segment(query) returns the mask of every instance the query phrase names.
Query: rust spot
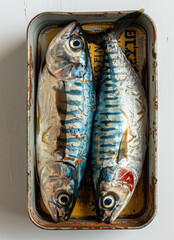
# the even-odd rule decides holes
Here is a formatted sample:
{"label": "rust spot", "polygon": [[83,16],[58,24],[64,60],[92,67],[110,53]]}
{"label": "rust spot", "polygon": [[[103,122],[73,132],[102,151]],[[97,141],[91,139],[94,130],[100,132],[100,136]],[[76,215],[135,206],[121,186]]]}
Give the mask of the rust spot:
{"label": "rust spot", "polygon": [[32,47],[30,43],[30,50],[29,65],[29,90],[28,88],[29,94],[29,109],[31,107],[32,103],[32,84],[33,70],[33,64],[32,51]]}
{"label": "rust spot", "polygon": [[154,48],[152,48],[152,55],[155,60],[157,58],[157,54],[154,50]]}
{"label": "rust spot", "polygon": [[40,227],[45,228],[53,228],[59,230],[67,229],[72,230],[79,230],[83,229],[88,230],[93,230],[100,229],[98,230],[106,229],[110,230],[115,229],[126,229],[135,227],[141,227],[143,223],[144,224],[149,220],[150,220],[153,215],[153,209],[152,207],[145,221],[143,220],[141,220],[135,223],[134,221],[127,221],[123,223],[125,224],[123,227],[122,223],[116,221],[114,224],[109,224],[96,222],[94,219],[90,220],[89,223],[84,222],[86,221],[67,222],[60,222],[58,223],[50,222],[46,220],[44,220],[44,222],[39,221],[35,216],[33,212],[29,208],[29,213],[34,223]]}
{"label": "rust spot", "polygon": [[156,43],[157,36],[155,27],[154,26],[153,21],[152,23],[154,35],[154,43]]}
{"label": "rust spot", "polygon": [[153,99],[155,107],[155,110],[158,110],[158,97],[157,96],[154,98]]}
{"label": "rust spot", "polygon": [[[31,200],[29,203],[29,207],[31,208]],[[31,199],[31,198],[30,197],[30,199]]]}
{"label": "rust spot", "polygon": [[121,11],[117,11],[114,13],[118,14],[122,14],[122,12]]}
{"label": "rust spot", "polygon": [[155,101],[155,108],[157,111],[158,107],[158,103],[159,102]]}
{"label": "rust spot", "polygon": [[108,14],[108,12],[104,12],[103,14]]}
{"label": "rust spot", "polygon": [[[154,74],[156,77],[157,73],[157,65],[158,65],[156,60],[154,59],[153,63],[152,64],[152,65],[154,69]],[[154,78],[155,80],[155,77]]]}
{"label": "rust spot", "polygon": [[157,178],[153,175],[155,174],[152,174],[151,181],[151,187],[155,188],[154,187],[156,186],[153,186],[157,184]]}
{"label": "rust spot", "polygon": [[157,64],[156,60],[153,64],[153,66],[156,70]]}
{"label": "rust spot", "polygon": [[75,13],[70,12],[66,13],[69,15],[73,15]]}

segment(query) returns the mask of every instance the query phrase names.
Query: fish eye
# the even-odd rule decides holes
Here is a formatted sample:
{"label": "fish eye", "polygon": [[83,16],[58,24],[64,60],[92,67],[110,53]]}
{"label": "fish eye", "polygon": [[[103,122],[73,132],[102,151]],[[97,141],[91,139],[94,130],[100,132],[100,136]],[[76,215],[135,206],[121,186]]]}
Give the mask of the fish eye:
{"label": "fish eye", "polygon": [[111,209],[115,206],[116,200],[115,196],[111,194],[109,194],[105,195],[103,198],[102,196],[101,203],[102,207],[106,209]]}
{"label": "fish eye", "polygon": [[67,193],[60,193],[57,198],[58,204],[62,206],[66,206],[70,204],[71,198]]}
{"label": "fish eye", "polygon": [[82,49],[83,45],[83,42],[81,38],[73,38],[71,39],[70,40],[70,46],[73,50],[77,50]]}

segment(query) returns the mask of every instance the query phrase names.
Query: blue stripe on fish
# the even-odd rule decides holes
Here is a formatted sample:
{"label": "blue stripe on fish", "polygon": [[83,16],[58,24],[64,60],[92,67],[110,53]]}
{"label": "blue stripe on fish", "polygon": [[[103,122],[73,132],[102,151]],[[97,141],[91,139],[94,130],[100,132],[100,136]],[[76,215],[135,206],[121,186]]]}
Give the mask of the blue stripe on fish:
{"label": "blue stripe on fish", "polygon": [[120,142],[115,142],[112,144],[101,144],[100,147],[114,147],[116,145],[120,145]]}
{"label": "blue stripe on fish", "polygon": [[110,160],[110,158],[106,157],[102,157],[101,156],[100,161]]}
{"label": "blue stripe on fish", "polygon": [[79,122],[79,119],[77,118],[73,118],[71,119],[65,120],[61,120],[62,125],[67,124],[71,124]]}
{"label": "blue stripe on fish", "polygon": [[71,134],[79,133],[79,129],[74,127],[71,129],[66,128],[62,127],[60,131],[63,133],[73,133]]}
{"label": "blue stripe on fish", "polygon": [[115,105],[109,104],[104,105],[107,107],[105,108],[112,108],[117,107],[117,108],[121,105],[119,104]]}
{"label": "blue stripe on fish", "polygon": [[[110,113],[107,112],[108,117],[110,115],[118,115],[122,113],[120,112],[112,112],[114,113],[108,112]],[[102,115],[106,115],[106,113],[99,113]]]}
{"label": "blue stripe on fish", "polygon": [[67,91],[65,92],[71,95],[82,95],[82,91],[78,90],[69,90],[71,91]]}
{"label": "blue stripe on fish", "polygon": [[[107,150],[107,154],[113,154],[117,151],[114,150]],[[106,154],[106,151],[99,151],[100,154]]]}
{"label": "blue stripe on fish", "polygon": [[[101,121],[101,123],[105,124],[118,123],[122,123],[122,121],[116,120],[108,120],[104,121]],[[96,122],[97,122],[97,121],[96,120]]]}
{"label": "blue stripe on fish", "polygon": [[74,155],[68,154],[70,157],[74,157]]}
{"label": "blue stripe on fish", "polygon": [[104,93],[109,94],[114,94],[115,92],[114,88],[113,90],[110,90],[104,91]]}
{"label": "blue stripe on fish", "polygon": [[104,139],[114,139],[115,137],[115,135],[104,135],[106,136],[102,136],[99,138]]}
{"label": "blue stripe on fish", "polygon": [[120,98],[118,97],[105,97],[106,100],[118,100]]}
{"label": "blue stripe on fish", "polygon": [[[77,146],[76,149],[72,148],[72,146],[70,145],[68,146],[67,144],[66,147],[67,149],[75,154],[75,156],[77,156],[76,152],[78,152]],[[69,153],[68,156],[70,156]],[[71,156],[74,157],[74,155]]]}
{"label": "blue stripe on fish", "polygon": [[117,87],[117,85],[112,83],[113,84],[106,83],[105,86],[108,87]]}
{"label": "blue stripe on fish", "polygon": [[65,109],[66,110],[62,109],[59,109],[59,111],[61,114],[65,114],[66,116],[69,115],[76,115],[81,113],[81,111],[80,110],[76,110],[68,111]]}
{"label": "blue stripe on fish", "polygon": [[75,105],[74,102],[78,105],[80,106],[81,104],[81,102],[76,100],[74,101],[68,100],[64,103],[67,103],[69,105],[73,105],[74,106]]}
{"label": "blue stripe on fish", "polygon": [[58,141],[63,142],[71,143],[72,142],[77,142],[77,138],[72,138],[74,137],[70,138],[58,138]]}
{"label": "blue stripe on fish", "polygon": [[74,82],[74,85],[79,86],[83,86],[83,83],[81,82]]}

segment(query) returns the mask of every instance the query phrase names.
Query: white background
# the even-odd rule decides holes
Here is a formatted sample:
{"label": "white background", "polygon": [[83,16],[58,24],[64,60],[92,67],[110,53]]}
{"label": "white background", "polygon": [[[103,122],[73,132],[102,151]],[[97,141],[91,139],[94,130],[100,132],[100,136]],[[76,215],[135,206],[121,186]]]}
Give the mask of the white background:
{"label": "white background", "polygon": [[[0,240],[13,239],[82,239],[99,239],[140,240],[174,240],[174,228],[173,224],[174,210],[174,156],[173,151],[174,147],[173,143],[174,131],[174,63],[173,59],[174,53],[174,1],[170,0],[123,0],[119,1],[115,0],[45,0],[0,0]],[[159,155],[158,170],[158,186],[159,190],[158,197],[158,214],[150,225],[140,230],[127,230],[59,231],[44,231],[35,226],[30,220],[27,214],[26,171],[26,64],[26,29],[29,22],[34,16],[41,12],[48,11],[97,11],[120,10],[131,10],[144,8],[146,13],[152,17],[155,22],[157,27],[157,31],[159,82],[159,146],[158,151]]]}

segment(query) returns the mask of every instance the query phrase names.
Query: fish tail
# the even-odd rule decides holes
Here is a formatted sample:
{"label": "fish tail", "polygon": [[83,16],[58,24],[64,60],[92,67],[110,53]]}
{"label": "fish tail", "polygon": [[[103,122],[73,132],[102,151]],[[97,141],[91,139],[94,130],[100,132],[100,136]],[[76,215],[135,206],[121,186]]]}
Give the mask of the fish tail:
{"label": "fish tail", "polygon": [[109,33],[113,35],[117,39],[119,39],[121,35],[126,29],[127,27],[133,23],[137,19],[141,16],[144,11],[144,9],[141,9],[141,10],[129,13],[115,21],[115,26],[117,26],[113,29],[108,29],[104,32],[94,33],[90,33],[87,31],[83,30],[83,33],[87,41],[94,43],[100,46],[103,44],[103,37],[107,35]]}
{"label": "fish tail", "polygon": [[137,11],[127,14],[119,19],[115,22],[116,27],[114,29],[110,30],[111,33],[115,35],[116,39],[119,39],[121,35],[127,28],[129,26],[133,23],[141,16],[144,11],[144,9],[140,9],[142,10]]}

